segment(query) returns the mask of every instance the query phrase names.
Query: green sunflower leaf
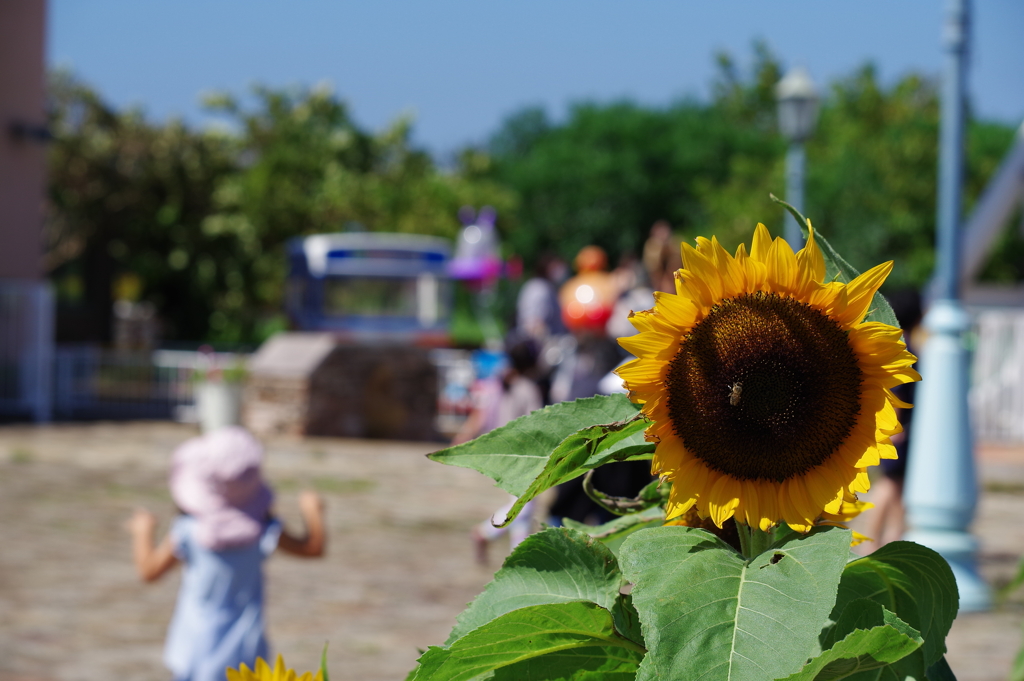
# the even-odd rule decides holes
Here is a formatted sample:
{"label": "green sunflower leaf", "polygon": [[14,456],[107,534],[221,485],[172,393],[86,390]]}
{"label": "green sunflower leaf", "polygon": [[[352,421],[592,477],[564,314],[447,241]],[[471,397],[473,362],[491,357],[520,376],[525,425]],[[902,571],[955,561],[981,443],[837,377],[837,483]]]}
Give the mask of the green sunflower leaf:
{"label": "green sunflower leaf", "polygon": [[565,526],[587,534],[592,537],[599,540],[616,554],[627,537],[639,530],[663,525],[665,518],[664,509],[654,506],[637,513],[619,517],[601,525],[593,526],[578,522],[568,518],[562,519]]}
{"label": "green sunflower leaf", "polygon": [[[945,640],[958,609],[958,593],[954,576],[945,559],[932,550],[912,542],[898,541],[887,544],[868,556],[851,561],[843,571],[837,596],[830,620],[838,623],[853,601],[864,598],[877,602],[919,632],[925,641],[915,657],[920,657],[920,666],[926,669],[938,662],[945,651]],[[821,648],[829,648],[837,637],[835,624],[826,628],[821,634]]]}
{"label": "green sunflower leaf", "polygon": [[493,674],[479,678],[488,681],[634,681],[637,673],[637,653],[620,648],[607,647],[582,648],[556,652],[498,669]]}
{"label": "green sunflower leaf", "polygon": [[[417,681],[466,681],[494,673],[493,678],[512,679],[582,679],[581,672],[596,672],[595,681],[606,670],[631,670],[634,676],[645,651],[642,646],[622,636],[615,630],[612,613],[593,602],[573,602],[532,606],[514,610],[474,630],[447,647],[431,647],[420,659],[416,674],[413,678]],[[518,676],[499,675],[498,670],[516,665]],[[556,668],[553,673],[546,668],[550,664]]]}
{"label": "green sunflower leaf", "polygon": [[[957,681],[955,676],[948,664],[944,656],[929,667],[926,673],[926,677],[927,681]],[[1012,672],[1010,681],[1017,681],[1018,677],[1014,676]]]}
{"label": "green sunflower leaf", "polygon": [[591,601],[612,612],[615,607],[622,579],[617,560],[608,548],[585,534],[566,528],[550,528],[530,536],[517,546],[485,589],[459,616],[445,645],[450,645],[470,632],[491,621],[514,610],[529,606],[577,601]]}
{"label": "green sunflower leaf", "polygon": [[[826,270],[826,281],[833,280],[848,283],[862,274],[852,266],[836,251],[822,234],[819,229],[815,228],[815,240],[822,252],[824,258]],[[865,321],[881,322],[896,327],[901,327],[889,303],[880,293],[875,293]],[[805,239],[809,236],[808,221],[797,209],[790,204],[770,194],[770,199],[781,205],[790,212],[800,226]]]}
{"label": "green sunflower leaf", "polygon": [[641,417],[609,424],[592,426],[573,433],[563,440],[551,454],[543,469],[526,490],[514,503],[501,526],[510,524],[527,503],[552,487],[575,478],[595,468],[610,462],[650,458],[655,444],[646,442],[643,432],[649,423]]}
{"label": "green sunflower leaf", "polygon": [[864,672],[882,669],[904,658],[919,648],[924,641],[918,632],[877,603],[863,599],[854,618],[856,626],[846,630],[845,636],[832,647],[808,662],[800,672],[786,677],[784,681],[837,681],[853,677],[866,678]]}
{"label": "green sunflower leaf", "polygon": [[670,525],[636,532],[625,541],[620,550],[620,561],[625,577],[634,583],[632,598],[642,624],[648,655],[644,663],[646,678],[724,681],[776,679],[797,672],[815,652],[819,634],[834,604],[838,582],[849,553],[850,531],[831,527],[782,541],[750,561],[707,531]]}
{"label": "green sunflower leaf", "polygon": [[466,443],[431,453],[428,458],[442,463],[474,469],[494,479],[499,487],[519,498],[502,523],[509,524],[527,502],[551,487],[579,476],[589,470],[610,462],[650,457],[654,446],[644,440],[642,432],[648,423],[638,416],[639,407],[630,402],[623,394],[588,398],[552,405],[522,417]]}

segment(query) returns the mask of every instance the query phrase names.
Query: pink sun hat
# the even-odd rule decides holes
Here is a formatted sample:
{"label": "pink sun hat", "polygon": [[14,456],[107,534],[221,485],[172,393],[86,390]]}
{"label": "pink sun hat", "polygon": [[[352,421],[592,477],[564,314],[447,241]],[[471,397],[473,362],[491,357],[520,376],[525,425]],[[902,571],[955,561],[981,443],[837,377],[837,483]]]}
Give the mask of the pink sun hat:
{"label": "pink sun hat", "polygon": [[248,545],[256,541],[263,532],[272,500],[272,492],[262,478],[260,469],[264,450],[257,439],[242,427],[228,426],[189,440],[178,447],[173,453],[169,485],[172,497],[178,508],[196,519],[197,541],[213,551]]}

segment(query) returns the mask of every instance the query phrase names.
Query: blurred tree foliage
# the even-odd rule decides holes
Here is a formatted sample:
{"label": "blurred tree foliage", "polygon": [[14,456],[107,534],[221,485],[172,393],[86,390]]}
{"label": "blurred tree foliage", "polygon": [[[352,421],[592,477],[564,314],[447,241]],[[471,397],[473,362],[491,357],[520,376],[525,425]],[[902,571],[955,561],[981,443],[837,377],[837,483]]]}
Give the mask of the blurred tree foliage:
{"label": "blurred tree foliage", "polygon": [[194,132],[175,120],[161,126],[150,125],[139,111],[117,112],[88,87],[65,73],[56,73],[50,81],[51,118],[49,126],[55,138],[49,152],[49,205],[46,229],[47,263],[58,292],[58,340],[110,340],[114,288],[122,288],[126,297],[148,299],[160,309],[170,337],[201,339],[207,334],[207,321],[215,309],[216,294],[226,286],[225,274],[217,265],[233,251],[229,239],[207,237],[201,225],[214,208],[212,198],[216,186],[237,168],[231,142],[222,135]]}
{"label": "blurred tree foliage", "polygon": [[354,222],[376,231],[429,234],[454,238],[460,227],[456,213],[461,205],[493,205],[506,220],[515,206],[512,193],[490,180],[472,179],[459,172],[441,173],[428,155],[410,146],[410,120],[400,119],[376,136],[363,131],[352,120],[344,103],[325,90],[289,92],[256,88],[256,105],[246,110],[233,98],[221,95],[208,101],[212,109],[226,115],[242,130],[236,139],[244,166],[219,184],[214,198],[215,212],[204,221],[204,233],[210,237],[230,236],[238,246],[235,255],[227,264],[231,279],[210,324],[215,335],[235,339],[267,335],[259,326],[259,315],[280,309],[286,263],[282,246],[288,238],[298,235],[337,231]]}
{"label": "blurred tree foliage", "polygon": [[48,227],[49,261],[65,310],[64,319],[75,321],[61,338],[108,339],[112,293],[119,281],[138,282],[132,294],[154,303],[166,325],[165,339],[255,343],[285,325],[281,308],[286,268],[284,243],[293,236],[342,230],[353,223],[375,231],[427,233],[454,238],[458,229],[457,209],[464,204],[496,206],[503,220],[510,221],[515,206],[513,193],[474,171],[441,172],[427,154],[410,146],[410,121],[401,119],[376,136],[357,127],[343,102],[325,90],[256,90],[250,107],[227,95],[211,96],[207,105],[225,119],[227,126],[200,133],[173,121],[162,125],[147,122],[139,111],[116,112],[88,87],[63,73],[52,82],[51,212]]}
{"label": "blurred tree foliage", "polygon": [[[644,107],[630,102],[575,105],[564,123],[554,124],[542,109],[526,109],[510,117],[490,141],[495,177],[519,192],[521,229],[508,236],[512,248],[530,260],[549,248],[569,259],[583,246],[593,242],[614,254],[624,251],[639,252],[653,222],[667,218],[682,234],[694,235],[727,225],[733,233],[732,214],[717,202],[716,193],[731,188],[731,199],[740,194],[746,207],[753,201],[769,206],[765,192],[760,197],[742,195],[753,175],[759,185],[764,172],[779,174],[774,167],[785,146],[772,132],[771,88],[779,76],[779,65],[762,49],[755,84],[740,83],[728,58],[720,59],[723,76],[711,105],[689,99],[665,108]],[[765,210],[747,212],[744,224]],[[761,114],[766,105],[770,115]]]}
{"label": "blurred tree foliage", "polygon": [[[410,120],[400,119],[376,135],[356,125],[343,102],[326,90],[256,90],[246,103],[225,94],[209,98],[209,108],[224,118],[222,127],[198,132],[176,121],[155,125],[137,111],[115,111],[88,87],[63,73],[53,78],[48,257],[63,308],[62,338],[105,339],[109,334],[112,289],[156,303],[168,339],[256,342],[283,325],[284,242],[293,236],[341,230],[356,222],[372,230],[456,236],[460,205],[495,205],[507,252],[523,255],[528,267],[541,252],[550,249],[569,259],[586,243],[601,244],[612,256],[640,250],[654,220],[668,219],[682,238],[714,233],[729,247],[748,238],[756,220],[781,234],[783,214],[767,194],[783,195],[786,143],[776,131],[774,86],[782,75],[781,63],[764,44],[757,44],[749,72],[721,54],[709,101],[686,99],[662,108],[623,102],[577,104],[561,122],[534,107],[509,116],[485,147],[463,149],[450,170],[441,171],[429,156],[410,142]],[[923,285],[932,270],[939,110],[936,83],[914,74],[884,86],[870,65],[831,85],[824,96],[818,130],[808,145],[807,214],[853,264],[862,269],[889,258],[898,260],[890,285]],[[973,121],[969,128],[967,207],[972,205],[1012,142],[1013,130],[1003,124]],[[1024,243],[1015,225],[1009,228],[984,272],[991,281],[1021,280]]]}
{"label": "blurred tree foliage", "polygon": [[[756,221],[765,222],[775,234],[781,234],[783,214],[767,197],[770,192],[783,198],[786,143],[776,131],[774,86],[782,75],[781,64],[763,44],[757,44],[752,71],[745,76],[728,55],[720,55],[710,103],[687,100],[660,109],[623,102],[575,105],[564,122],[554,124],[541,109],[526,109],[508,118],[490,143],[494,176],[520,193],[520,228],[509,240],[529,260],[548,248],[569,259],[586,243],[597,243],[611,252],[638,251],[655,219],[668,219],[682,238],[714,233],[729,247],[748,238]],[[898,260],[890,286],[922,285],[930,275],[933,262],[939,108],[936,83],[917,75],[907,75],[891,86],[882,86],[873,67],[867,66],[834,84],[825,94],[818,129],[808,145],[806,213],[852,263],[862,269],[888,259]],[[997,123],[972,122],[969,131],[967,206],[974,202],[1012,142],[1013,129]],[[1019,249],[1002,248],[993,257],[1004,280]]]}

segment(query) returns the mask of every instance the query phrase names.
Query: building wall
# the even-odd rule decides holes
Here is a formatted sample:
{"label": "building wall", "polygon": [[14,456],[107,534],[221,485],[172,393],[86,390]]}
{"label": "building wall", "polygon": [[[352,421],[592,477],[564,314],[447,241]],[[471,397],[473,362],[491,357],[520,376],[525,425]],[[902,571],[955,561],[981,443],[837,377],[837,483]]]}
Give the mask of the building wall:
{"label": "building wall", "polygon": [[46,123],[45,106],[45,75],[44,50],[46,7],[45,0],[1,0],[0,5],[0,279],[40,279],[42,275],[42,230],[45,187],[45,144],[38,140],[12,134],[11,127],[20,124],[41,130]]}

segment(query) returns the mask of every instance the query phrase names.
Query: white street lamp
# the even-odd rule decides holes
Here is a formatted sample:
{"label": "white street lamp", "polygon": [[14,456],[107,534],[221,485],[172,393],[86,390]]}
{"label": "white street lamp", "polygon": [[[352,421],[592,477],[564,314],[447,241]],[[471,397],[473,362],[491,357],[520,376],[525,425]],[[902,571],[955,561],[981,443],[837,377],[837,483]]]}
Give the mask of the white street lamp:
{"label": "white street lamp", "polygon": [[[776,86],[777,109],[780,132],[790,141],[786,163],[787,184],[786,189],[786,200],[799,210],[804,211],[803,200],[805,158],[804,143],[813,133],[817,120],[819,99],[815,86],[808,72],[803,67],[797,67],[790,70]],[[784,238],[796,249],[804,242],[800,227],[792,216],[787,216]]]}

